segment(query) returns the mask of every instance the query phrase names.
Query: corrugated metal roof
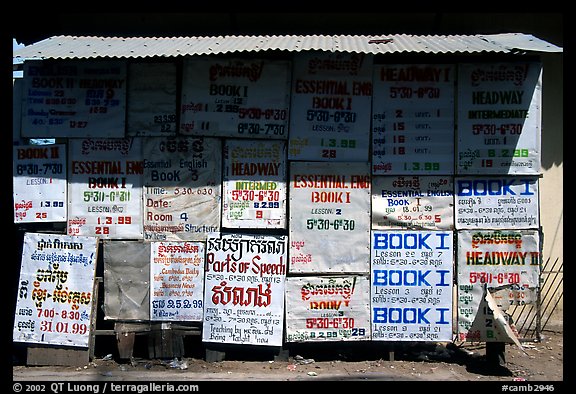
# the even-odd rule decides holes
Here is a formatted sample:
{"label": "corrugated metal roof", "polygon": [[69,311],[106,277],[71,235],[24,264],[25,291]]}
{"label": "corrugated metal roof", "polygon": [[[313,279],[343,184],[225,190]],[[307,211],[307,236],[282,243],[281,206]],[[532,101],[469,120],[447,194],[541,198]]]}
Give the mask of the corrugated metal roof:
{"label": "corrugated metal roof", "polygon": [[452,54],[492,52],[499,53],[516,53],[525,51],[546,52],[563,52],[561,48],[533,36],[519,33],[492,35],[411,35],[403,34],[381,35],[275,35],[192,37],[104,37],[82,36],[54,36],[17,50],[13,50],[13,58],[22,60],[43,59],[131,58],[162,57],[173,57],[199,55],[217,55],[244,52],[283,51],[295,52],[313,50],[337,52],[351,52],[375,54],[413,53],[436,54]]}

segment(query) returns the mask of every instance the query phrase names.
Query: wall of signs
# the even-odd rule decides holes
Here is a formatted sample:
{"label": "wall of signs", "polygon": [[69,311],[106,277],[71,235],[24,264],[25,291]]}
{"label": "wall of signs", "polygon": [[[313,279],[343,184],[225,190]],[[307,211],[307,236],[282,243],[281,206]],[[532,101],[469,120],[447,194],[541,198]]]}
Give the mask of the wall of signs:
{"label": "wall of signs", "polygon": [[[450,341],[455,335],[464,340],[508,341],[506,326],[490,330],[490,317],[514,305],[535,303],[538,286],[541,242],[539,212],[541,63],[520,62],[433,64],[377,63],[371,54],[298,52],[290,59],[202,57],[184,59],[180,73],[176,62],[73,61],[25,62],[21,136],[27,138],[59,137],[58,144],[14,146],[14,224],[63,223],[68,243],[94,236],[104,244],[105,308],[106,319],[200,322],[203,342],[279,347],[284,342],[329,341]],[[33,306],[21,306],[14,338],[33,342],[38,322],[22,319]],[[25,267],[29,275],[55,273],[58,267]],[[36,240],[27,236],[25,248],[37,248]]]}

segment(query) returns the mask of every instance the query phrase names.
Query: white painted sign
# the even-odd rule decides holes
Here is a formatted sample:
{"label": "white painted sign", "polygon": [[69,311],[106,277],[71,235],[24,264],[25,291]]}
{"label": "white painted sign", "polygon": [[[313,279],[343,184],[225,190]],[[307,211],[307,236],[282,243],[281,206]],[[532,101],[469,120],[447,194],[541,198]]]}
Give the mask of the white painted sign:
{"label": "white painted sign", "polygon": [[286,342],[331,341],[345,341],[370,340],[370,284],[368,276],[344,275],[346,276],[322,276],[290,277],[286,278]]}
{"label": "white painted sign", "polygon": [[290,273],[329,273],[333,272],[344,273],[369,273],[370,237],[370,192],[371,184],[368,163],[291,162],[290,173],[290,215],[289,228],[290,250]]}
{"label": "white painted sign", "polygon": [[208,233],[220,231],[221,177],[221,142],[218,138],[198,137],[150,137],[143,139],[144,158],[143,162],[144,202],[144,240],[152,241],[205,240]]}
{"label": "white painted sign", "polygon": [[42,138],[69,137],[74,138],[97,137],[120,138],[125,136],[126,100],[126,62],[122,60],[97,60],[91,59],[75,61],[28,61],[24,62],[22,106],[22,137]]}
{"label": "white painted sign", "polygon": [[97,258],[98,238],[36,233],[25,233],[23,247],[13,331],[13,341],[39,344],[81,347],[89,347],[93,302],[96,302],[94,294],[95,269]]}
{"label": "white painted sign", "polygon": [[372,231],[371,268],[371,307],[372,339],[388,341],[452,341],[452,292],[453,270],[453,233],[449,231],[404,231]]}
{"label": "white painted sign", "polygon": [[372,181],[372,229],[419,229],[442,230],[453,230],[454,192],[453,177],[447,176],[417,176],[373,176]]}
{"label": "white painted sign", "polygon": [[204,302],[204,314],[202,336],[204,342],[259,345],[264,346],[282,346],[283,338],[285,281],[287,269],[287,257],[286,236],[272,236],[241,234],[212,234],[207,238]]}
{"label": "white painted sign", "polygon": [[255,59],[202,59],[185,59],[183,65],[180,134],[229,137],[287,139],[288,129],[290,94],[290,62]]}
{"label": "white painted sign", "polygon": [[458,174],[540,174],[541,161],[542,65],[537,62],[512,62],[508,63],[460,64],[458,80],[457,149],[456,169]]}
{"label": "white painted sign", "polygon": [[285,228],[286,222],[286,142],[274,140],[226,140],[224,151],[223,213],[222,222],[223,227],[234,228]]}
{"label": "white painted sign", "polygon": [[205,242],[151,242],[150,269],[150,282],[151,286],[150,303],[150,319],[157,321],[202,321],[203,313],[204,261]]}
{"label": "white painted sign", "polygon": [[295,54],[292,84],[292,97],[290,115],[290,134],[288,154],[289,160],[326,161],[352,161],[365,162],[369,160],[370,116],[372,96],[372,55],[359,53],[329,52],[320,52],[308,51]]}
{"label": "white painted sign", "polygon": [[65,222],[67,218],[67,202],[66,197],[67,187],[66,152],[65,145],[57,144],[55,145],[29,145],[13,147],[13,175],[14,223],[26,223]]}
{"label": "white painted sign", "polygon": [[454,95],[455,71],[454,66],[445,64],[387,64],[374,66],[374,91],[372,103],[372,173],[382,175],[395,174],[440,175],[449,175],[454,173]]}
{"label": "white painted sign", "polygon": [[140,138],[87,139],[70,139],[68,143],[69,149],[68,176],[68,214],[67,231],[68,235],[87,235],[96,236],[106,239],[143,239],[142,220],[142,155]]}

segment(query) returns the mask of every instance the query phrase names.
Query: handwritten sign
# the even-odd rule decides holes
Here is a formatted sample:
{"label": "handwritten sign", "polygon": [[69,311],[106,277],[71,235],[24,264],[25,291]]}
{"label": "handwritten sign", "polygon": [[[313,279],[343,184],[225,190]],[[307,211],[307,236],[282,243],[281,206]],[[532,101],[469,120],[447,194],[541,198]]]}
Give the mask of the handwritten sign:
{"label": "handwritten sign", "polygon": [[221,173],[221,143],[219,139],[199,137],[152,137],[144,139],[143,177],[145,186],[144,223],[144,239],[150,241],[173,240],[205,240],[208,233],[220,231]]}
{"label": "handwritten sign", "polygon": [[526,176],[520,177],[512,177],[489,177],[455,178],[456,190],[455,206],[456,228],[460,229],[481,228],[485,229],[512,228],[516,229],[537,228],[539,224],[539,211],[538,178]]}
{"label": "handwritten sign", "polygon": [[14,223],[53,222],[66,221],[67,215],[66,187],[67,183],[66,172],[66,154],[65,145],[59,144],[55,145],[37,145],[13,146]]}
{"label": "handwritten sign", "polygon": [[290,134],[288,156],[289,160],[331,161],[368,161],[370,126],[370,115],[372,96],[372,55],[358,53],[328,52],[300,52],[295,55],[292,88],[292,97],[290,115]]}
{"label": "handwritten sign", "polygon": [[542,65],[537,62],[516,62],[512,63],[459,64],[458,90],[457,173],[462,174],[539,174],[541,162],[541,115]]}
{"label": "handwritten sign", "polygon": [[252,228],[285,228],[286,218],[286,142],[273,140],[226,140],[224,149],[223,216],[223,227]]}
{"label": "handwritten sign", "polygon": [[90,334],[96,262],[97,256],[98,238],[35,233],[24,233],[24,240],[13,331],[13,341],[20,342],[67,346],[88,347]]}
{"label": "handwritten sign", "polygon": [[69,139],[69,149],[68,212],[67,235],[85,235],[98,236],[104,239],[142,239],[142,161],[141,138],[96,139]]}
{"label": "handwritten sign", "polygon": [[370,284],[368,276],[355,276],[348,275],[342,276],[286,277],[286,342],[326,341],[343,341],[370,340],[370,302],[369,298]]}
{"label": "handwritten sign", "polygon": [[453,233],[437,231],[405,231],[372,231],[371,268],[371,315],[373,340],[406,341],[452,341],[452,291]]}
{"label": "handwritten sign", "polygon": [[372,180],[372,229],[397,229],[401,228],[441,230],[450,230],[454,229],[453,220],[454,192],[452,176],[374,176]]}
{"label": "handwritten sign", "polygon": [[128,67],[128,75],[129,81],[127,93],[127,123],[126,136],[174,136],[177,131],[176,119],[177,79],[176,63],[172,62],[166,63],[131,63]]}
{"label": "handwritten sign", "polygon": [[208,342],[270,346],[281,346],[283,338],[285,280],[287,271],[286,248],[286,237],[243,234],[224,234],[220,236],[213,234],[207,238],[204,304],[204,312],[202,340]]}
{"label": "handwritten sign", "polygon": [[22,137],[52,138],[59,137],[124,137],[126,110],[126,62],[113,60],[67,61],[26,61],[23,66],[23,88]]}
{"label": "handwritten sign", "polygon": [[150,301],[150,320],[171,321],[202,321],[203,311],[204,257],[204,242],[151,242],[150,275],[151,292]]}
{"label": "handwritten sign", "polygon": [[372,105],[372,174],[416,174],[421,175],[430,174],[437,175],[454,173],[454,87],[455,71],[453,66],[438,64],[389,64],[374,66],[374,91]]}
{"label": "handwritten sign", "polygon": [[370,192],[371,184],[368,163],[291,162],[290,171],[290,219],[289,226],[290,248],[290,272],[325,273],[335,272],[344,273],[358,272],[365,273],[369,272],[370,239]]}
{"label": "handwritten sign", "polygon": [[290,93],[290,62],[255,59],[198,59],[185,59],[183,66],[180,133],[186,135],[196,135],[229,137],[286,139],[288,135],[288,128]]}

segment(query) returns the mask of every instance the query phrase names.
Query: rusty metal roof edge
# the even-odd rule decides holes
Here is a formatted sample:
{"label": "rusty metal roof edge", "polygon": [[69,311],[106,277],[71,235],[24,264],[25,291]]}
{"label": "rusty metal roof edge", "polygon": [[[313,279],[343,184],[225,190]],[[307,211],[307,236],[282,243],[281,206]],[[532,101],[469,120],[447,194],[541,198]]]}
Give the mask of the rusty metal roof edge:
{"label": "rusty metal roof edge", "polygon": [[507,33],[491,35],[420,35],[398,34],[368,35],[240,35],[177,37],[116,37],[94,36],[54,36],[13,51],[13,58],[19,60],[71,59],[148,58],[168,58],[184,56],[218,55],[248,52],[287,51],[289,52],[320,51],[378,54],[405,53],[469,53],[496,52],[518,54],[518,51],[549,52],[563,52],[561,48],[531,35],[520,33]]}

